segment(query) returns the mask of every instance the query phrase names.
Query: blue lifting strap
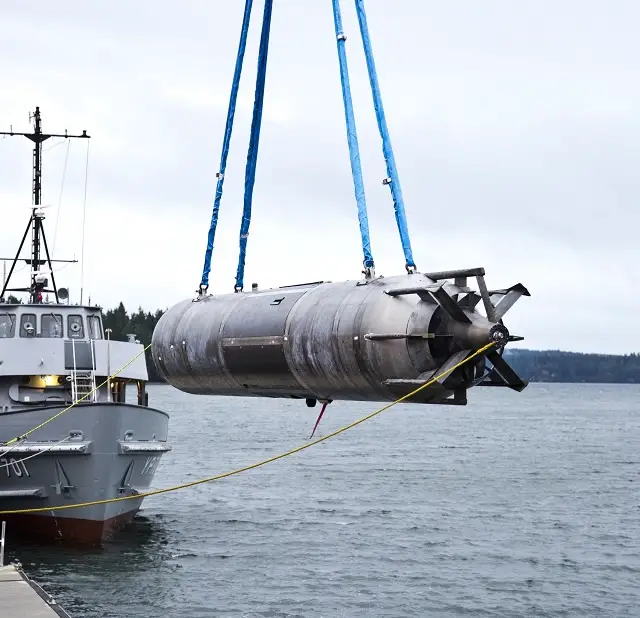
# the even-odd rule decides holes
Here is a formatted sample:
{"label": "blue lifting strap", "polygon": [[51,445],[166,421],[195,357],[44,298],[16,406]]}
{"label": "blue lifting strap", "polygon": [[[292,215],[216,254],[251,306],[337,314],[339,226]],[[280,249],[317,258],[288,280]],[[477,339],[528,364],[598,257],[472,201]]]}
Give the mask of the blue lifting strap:
{"label": "blue lifting strap", "polygon": [[217,183],[213,210],[210,227],[208,234],[207,245],[201,282],[200,291],[204,292],[208,287],[212,253],[214,242],[223,187],[232,130],[236,107],[239,86],[242,70],[253,0],[246,0],[244,15],[232,86],[227,116],[219,171],[217,175]]}
{"label": "blue lifting strap", "polygon": [[404,253],[407,271],[411,272],[415,271],[416,267],[413,257],[406,218],[402,193],[389,133],[386,122],[373,54],[367,23],[364,0],[355,0],[356,8],[363,44],[378,126],[383,145],[383,153],[386,161],[388,178],[384,180],[385,184],[389,184],[394,204],[395,214]]}
{"label": "blue lifting strap", "polygon": [[262,29],[260,42],[253,113],[245,177],[244,205],[240,233],[240,251],[236,278],[235,291],[239,292],[243,290],[245,259],[246,255],[246,248],[251,216],[252,197],[255,179],[256,165],[261,125],[268,51],[273,0],[265,0]]}
{"label": "blue lifting strap", "polygon": [[339,0],[332,0],[335,28],[340,69],[340,73],[345,114],[347,137],[356,202],[357,202],[358,215],[364,259],[365,274],[369,275],[373,273],[374,263],[371,250],[367,209],[357,134],[350,85],[346,54],[346,39],[343,30]]}

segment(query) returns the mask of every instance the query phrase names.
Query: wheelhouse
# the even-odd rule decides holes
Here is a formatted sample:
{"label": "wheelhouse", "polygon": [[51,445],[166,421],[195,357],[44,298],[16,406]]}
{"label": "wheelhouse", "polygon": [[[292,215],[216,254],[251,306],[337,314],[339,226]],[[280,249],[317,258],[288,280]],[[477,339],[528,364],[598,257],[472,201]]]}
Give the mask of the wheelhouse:
{"label": "wheelhouse", "polygon": [[[148,378],[142,345],[133,338],[126,342],[110,340],[104,328],[101,309],[93,306],[39,303],[35,304],[18,304],[0,303],[0,412],[23,406],[107,402],[122,403],[127,400],[127,386],[133,383],[137,390],[137,405],[149,405],[144,383]],[[112,379],[108,378],[138,354],[137,359]]]}

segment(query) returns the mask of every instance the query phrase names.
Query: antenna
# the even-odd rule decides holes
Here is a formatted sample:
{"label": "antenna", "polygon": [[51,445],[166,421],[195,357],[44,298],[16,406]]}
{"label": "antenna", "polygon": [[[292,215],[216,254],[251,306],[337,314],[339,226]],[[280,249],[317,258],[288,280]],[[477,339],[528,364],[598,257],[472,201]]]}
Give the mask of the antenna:
{"label": "antenna", "polygon": [[84,197],[83,202],[82,236],[81,239],[81,267],[80,290],[80,304],[83,305],[84,279],[84,261],[85,239],[86,216],[87,194],[88,175],[89,157],[89,142],[87,142],[86,160],[85,167]]}
{"label": "antenna", "polygon": [[[42,133],[40,110],[37,106],[35,112],[29,115],[29,120],[34,122],[34,131],[30,133],[22,132],[14,132],[11,126],[9,132],[0,132],[0,135],[19,136],[26,137],[34,143],[33,162],[32,213],[18,250],[13,260],[9,273],[4,282],[0,298],[3,298],[6,291],[28,292],[30,296],[30,303],[41,303],[43,292],[54,292],[57,304],[59,296],[53,273],[52,262],[74,262],[78,260],[51,260],[42,222],[45,218],[42,210],[41,197],[42,189],[41,185],[42,175],[42,143],[51,137],[70,138],[91,138],[84,129],[81,135],[69,135],[66,129],[64,134]],[[25,261],[31,265],[31,284],[29,288],[7,288],[28,234],[32,230],[31,249],[31,259]],[[51,276],[52,289],[48,289],[48,280],[39,275],[40,267],[46,264],[48,265]],[[46,259],[41,259],[41,243],[44,247]]]}

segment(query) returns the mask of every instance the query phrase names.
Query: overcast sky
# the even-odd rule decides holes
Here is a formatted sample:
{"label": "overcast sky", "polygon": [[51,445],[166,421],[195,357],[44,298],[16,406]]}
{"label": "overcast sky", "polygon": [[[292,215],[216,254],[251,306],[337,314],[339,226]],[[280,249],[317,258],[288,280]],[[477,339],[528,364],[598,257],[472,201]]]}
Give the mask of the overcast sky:
{"label": "overcast sky", "polygon": [[[381,87],[405,199],[415,259],[420,271],[485,266],[490,288],[523,282],[532,292],[508,313],[506,324],[528,347],[621,353],[640,349],[638,256],[640,137],[640,40],[637,35],[640,7],[636,1],[567,0],[499,1],[366,0]],[[45,131],[90,132],[84,285],[85,298],[109,308],[122,300],[128,308],[165,308],[194,293],[200,279],[243,6],[243,0],[126,1],[0,0],[3,33],[0,42],[0,126],[28,131],[28,113],[40,105]],[[330,0],[276,0],[245,283],[268,287],[308,281],[359,279],[362,256],[349,164]],[[388,188],[381,184],[385,171],[352,0],[342,0],[343,13],[377,274],[402,274],[404,261]],[[262,0],[256,0],[213,260],[211,291],[233,291]],[[80,257],[86,142],[45,142],[43,200],[50,206],[45,227],[57,258]],[[13,255],[26,225],[31,201],[31,150],[26,138],[0,139],[0,258]],[[57,281],[79,298],[80,267],[72,264],[59,271]]]}

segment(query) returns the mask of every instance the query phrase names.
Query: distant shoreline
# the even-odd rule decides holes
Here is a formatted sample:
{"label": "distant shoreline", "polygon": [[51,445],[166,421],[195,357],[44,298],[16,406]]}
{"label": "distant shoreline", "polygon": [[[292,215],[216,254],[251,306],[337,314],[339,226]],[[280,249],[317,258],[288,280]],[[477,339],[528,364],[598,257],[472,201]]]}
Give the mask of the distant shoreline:
{"label": "distant shoreline", "polygon": [[505,357],[518,374],[531,382],[554,383],[640,384],[640,355],[636,354],[620,355],[610,355],[589,353],[567,352],[555,350],[532,350],[515,348],[505,350]]}

